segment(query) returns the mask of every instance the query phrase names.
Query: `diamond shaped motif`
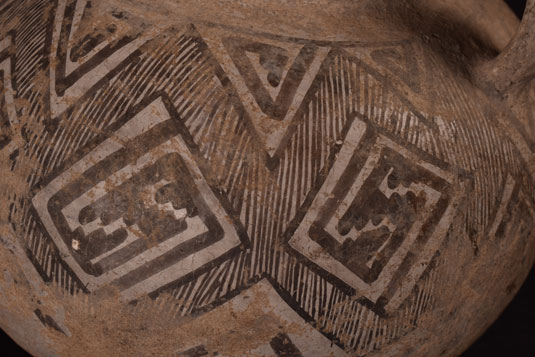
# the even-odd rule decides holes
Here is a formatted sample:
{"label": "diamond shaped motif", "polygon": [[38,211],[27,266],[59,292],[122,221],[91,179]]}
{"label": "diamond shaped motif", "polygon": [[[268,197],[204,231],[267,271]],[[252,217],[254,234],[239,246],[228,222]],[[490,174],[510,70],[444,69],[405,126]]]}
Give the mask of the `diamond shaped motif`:
{"label": "diamond shaped motif", "polygon": [[131,300],[187,275],[214,261],[241,244],[237,229],[196,163],[195,153],[179,124],[160,97],[153,100],[122,125],[108,138],[104,140],[44,186],[33,198],[33,204],[44,226],[68,264],[88,290],[93,291],[109,283],[118,288],[125,299]]}
{"label": "diamond shaped motif", "polygon": [[290,246],[329,275],[339,280],[386,311],[394,309],[403,301],[427,266],[443,240],[452,221],[459,195],[454,195],[455,176],[416,155],[375,130],[360,119],[356,118],[334,165],[292,238],[288,241]]}

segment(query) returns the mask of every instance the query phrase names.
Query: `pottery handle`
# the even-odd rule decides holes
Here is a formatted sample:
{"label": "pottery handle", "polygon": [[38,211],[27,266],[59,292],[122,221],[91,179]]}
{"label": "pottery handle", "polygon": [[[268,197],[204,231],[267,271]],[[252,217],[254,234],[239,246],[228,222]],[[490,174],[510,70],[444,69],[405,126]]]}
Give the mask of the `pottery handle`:
{"label": "pottery handle", "polygon": [[480,68],[481,79],[486,82],[494,85],[495,89],[500,93],[504,94],[513,88],[535,78],[535,0],[528,0],[523,17],[522,21],[516,34],[508,45],[497,57],[490,61],[483,64]]}

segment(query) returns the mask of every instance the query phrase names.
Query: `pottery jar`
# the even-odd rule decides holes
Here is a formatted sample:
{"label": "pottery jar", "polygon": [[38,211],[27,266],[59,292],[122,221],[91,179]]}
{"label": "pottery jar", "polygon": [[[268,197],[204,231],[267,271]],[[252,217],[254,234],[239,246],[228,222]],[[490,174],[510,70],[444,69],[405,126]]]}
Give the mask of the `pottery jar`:
{"label": "pottery jar", "polygon": [[3,0],[0,9],[0,327],[31,354],[38,356],[339,356],[458,355],[494,321],[520,287],[535,259],[535,83],[535,1],[529,1],[521,24],[501,0],[291,0],[106,0]]}

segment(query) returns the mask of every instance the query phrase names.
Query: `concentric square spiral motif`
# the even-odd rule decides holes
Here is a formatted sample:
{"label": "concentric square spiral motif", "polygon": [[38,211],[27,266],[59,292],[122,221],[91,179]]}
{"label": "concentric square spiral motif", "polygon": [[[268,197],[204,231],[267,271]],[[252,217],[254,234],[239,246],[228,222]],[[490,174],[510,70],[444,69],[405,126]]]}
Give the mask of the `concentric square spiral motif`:
{"label": "concentric square spiral motif", "polygon": [[381,304],[379,310],[395,311],[410,292],[438,249],[446,234],[452,221],[461,197],[451,189],[457,179],[454,175],[422,160],[386,137],[377,134],[363,121],[357,118],[347,135],[353,140],[347,140],[341,148],[334,165],[299,226],[289,241],[290,246],[331,275],[339,279],[375,304]]}
{"label": "concentric square spiral motif", "polygon": [[161,98],[157,98],[128,120],[109,137],[76,162],[60,175],[54,178],[35,195],[33,203],[45,227],[73,270],[88,290],[93,291],[106,284],[117,286],[126,300],[132,300],[180,278],[213,261],[241,244],[237,231],[224,209],[204,179],[186,142],[181,136],[178,124],[170,115]]}

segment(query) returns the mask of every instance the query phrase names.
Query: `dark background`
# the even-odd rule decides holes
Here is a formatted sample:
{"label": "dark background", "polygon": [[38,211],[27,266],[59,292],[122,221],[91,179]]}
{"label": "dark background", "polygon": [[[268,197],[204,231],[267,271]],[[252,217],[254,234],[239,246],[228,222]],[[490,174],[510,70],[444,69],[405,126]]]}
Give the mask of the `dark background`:
{"label": "dark background", "polygon": [[[535,267],[515,298],[502,314],[498,320],[463,354],[463,357],[484,356],[535,356]],[[7,355],[14,357],[25,356],[29,355],[15,343],[0,329],[0,350],[5,351],[9,351]],[[526,0],[505,0],[518,16],[521,17],[525,6]]]}
{"label": "dark background", "polygon": [[[498,319],[462,356],[464,357],[483,356],[535,356],[535,266],[515,298]],[[526,4],[526,0],[505,0],[517,15],[521,19]]]}

